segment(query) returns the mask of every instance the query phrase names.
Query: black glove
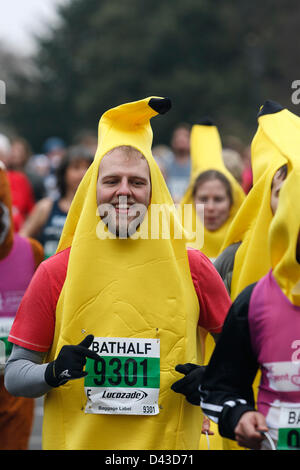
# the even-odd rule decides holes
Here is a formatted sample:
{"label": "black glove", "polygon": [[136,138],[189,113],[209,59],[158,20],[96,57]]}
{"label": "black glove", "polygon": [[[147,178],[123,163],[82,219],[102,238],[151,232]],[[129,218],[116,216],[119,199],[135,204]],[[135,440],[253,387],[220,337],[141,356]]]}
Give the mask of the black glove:
{"label": "black glove", "polygon": [[83,368],[86,362],[86,357],[96,360],[100,360],[98,354],[88,348],[92,344],[94,337],[93,335],[87,335],[82,342],[77,345],[66,345],[62,347],[56,359],[49,363],[45,371],[45,380],[47,384],[53,387],[57,387],[67,382],[68,380],[73,379],[81,378],[87,375],[87,372],[83,371]]}
{"label": "black glove", "polygon": [[183,365],[181,363],[175,367],[175,370],[185,375],[186,376],[173,383],[171,387],[172,390],[177,393],[181,393],[186,396],[187,401],[194,405],[200,406],[200,398],[199,385],[201,385],[201,382],[206,366],[199,366],[195,364],[187,363]]}

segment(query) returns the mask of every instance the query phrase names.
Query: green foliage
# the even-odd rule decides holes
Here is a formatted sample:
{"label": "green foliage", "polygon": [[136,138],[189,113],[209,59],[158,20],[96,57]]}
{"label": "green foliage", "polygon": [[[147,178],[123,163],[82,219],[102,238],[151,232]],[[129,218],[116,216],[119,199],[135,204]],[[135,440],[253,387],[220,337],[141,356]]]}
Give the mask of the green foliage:
{"label": "green foliage", "polygon": [[47,38],[38,38],[39,50],[34,60],[38,74],[29,79],[19,74],[16,78],[19,88],[10,99],[9,120],[30,141],[38,152],[43,141],[48,135],[59,135],[70,141],[83,129],[89,128],[96,132],[99,118],[105,110],[115,105],[152,95],[169,96],[173,104],[172,110],[164,117],[153,120],[155,143],[168,143],[173,127],[179,122],[185,121],[193,123],[206,114],[214,118],[222,134],[238,135],[248,143],[256,128],[256,114],[260,105],[267,99],[274,99],[291,108],[291,81],[297,79],[297,69],[288,50],[279,40],[282,34],[287,44],[288,29],[292,25],[295,36],[297,24],[293,20],[300,8],[295,0],[291,2],[293,10],[287,10],[283,0],[277,2],[252,0],[228,1],[190,0],[74,0],[60,9],[61,22]]}

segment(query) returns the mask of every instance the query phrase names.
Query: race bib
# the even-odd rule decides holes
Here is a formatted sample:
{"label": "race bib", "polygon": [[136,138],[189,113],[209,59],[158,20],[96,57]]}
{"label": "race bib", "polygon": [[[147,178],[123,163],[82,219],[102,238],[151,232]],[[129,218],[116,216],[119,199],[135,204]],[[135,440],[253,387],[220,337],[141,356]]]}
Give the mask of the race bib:
{"label": "race bib", "polygon": [[300,407],[282,407],[280,414],[280,418],[278,434],[277,450],[300,450]]}
{"label": "race bib", "polygon": [[107,414],[146,415],[154,415],[159,413],[158,401],[160,382],[160,343],[159,339],[125,338],[101,338],[97,337],[89,348],[99,354],[100,358],[99,362],[88,358],[85,371],[89,373],[85,378],[84,384],[85,392],[87,396],[86,413]]}

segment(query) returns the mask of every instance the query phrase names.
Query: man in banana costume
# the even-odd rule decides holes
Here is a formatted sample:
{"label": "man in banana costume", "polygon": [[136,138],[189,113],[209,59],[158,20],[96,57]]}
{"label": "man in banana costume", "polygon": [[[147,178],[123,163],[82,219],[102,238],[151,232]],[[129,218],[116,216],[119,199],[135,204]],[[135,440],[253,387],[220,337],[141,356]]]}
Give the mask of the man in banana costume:
{"label": "man in banana costume", "polygon": [[[6,368],[5,379],[7,388],[13,393],[29,396],[46,394],[43,433],[43,449],[197,449],[201,429],[202,415],[199,407],[194,407],[181,395],[174,393],[170,387],[179,376],[174,369],[178,363],[201,363],[196,331],[199,326],[215,334],[220,332],[231,301],[222,281],[211,264],[199,251],[186,249],[187,239],[161,173],[151,154],[152,134],[150,119],[169,110],[171,104],[168,98],[151,97],[110,109],[100,118],[98,147],[94,160],[82,181],[73,200],[56,254],[44,262],[25,295],[8,339],[15,344]],[[168,218],[169,237],[162,227],[162,220],[154,218],[158,206]]]}

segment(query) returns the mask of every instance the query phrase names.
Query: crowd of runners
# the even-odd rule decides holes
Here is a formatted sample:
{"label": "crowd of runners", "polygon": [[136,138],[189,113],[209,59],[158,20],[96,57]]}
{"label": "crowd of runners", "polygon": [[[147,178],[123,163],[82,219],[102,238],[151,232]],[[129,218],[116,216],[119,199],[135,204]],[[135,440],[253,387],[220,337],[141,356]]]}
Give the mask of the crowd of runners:
{"label": "crowd of runners", "polygon": [[42,154],[34,155],[24,137],[0,135],[0,450],[27,450],[32,428],[35,398],[44,396],[43,450],[95,450],[99,449],[138,450],[191,450],[300,449],[300,118],[274,101],[265,101],[255,110],[257,129],[250,145],[243,146],[237,137],[221,137],[216,123],[206,117],[191,125],[182,122],[174,130],[169,146],[153,144],[151,121],[157,115],[166,120],[172,106],[171,99],[154,96],[120,105],[105,112],[100,118],[98,136],[84,133],[68,144],[57,137],[46,139]]}

